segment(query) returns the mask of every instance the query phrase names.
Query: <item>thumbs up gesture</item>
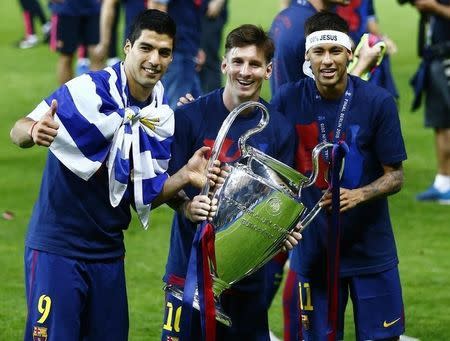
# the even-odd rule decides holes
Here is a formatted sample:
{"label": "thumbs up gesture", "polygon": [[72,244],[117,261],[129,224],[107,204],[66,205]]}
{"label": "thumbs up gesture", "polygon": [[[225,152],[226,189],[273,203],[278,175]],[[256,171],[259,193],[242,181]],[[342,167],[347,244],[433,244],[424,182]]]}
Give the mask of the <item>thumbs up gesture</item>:
{"label": "thumbs up gesture", "polygon": [[56,122],[54,117],[57,110],[58,105],[56,100],[54,98],[49,109],[43,116],[40,120],[36,122],[31,126],[29,134],[33,140],[34,143],[41,146],[49,147],[54,140],[58,132],[59,124]]}

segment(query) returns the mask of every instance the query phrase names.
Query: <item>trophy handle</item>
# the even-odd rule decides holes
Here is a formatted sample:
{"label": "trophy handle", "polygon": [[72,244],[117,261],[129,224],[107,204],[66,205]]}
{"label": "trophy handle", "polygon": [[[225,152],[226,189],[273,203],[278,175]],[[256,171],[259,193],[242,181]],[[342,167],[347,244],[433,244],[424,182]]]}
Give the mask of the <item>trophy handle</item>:
{"label": "trophy handle", "polygon": [[300,233],[310,224],[320,211],[321,210],[321,206],[319,204],[325,195],[329,193],[329,189],[327,189],[321,198],[314,206],[304,218],[300,220],[300,223],[302,227],[298,232],[300,232]]}
{"label": "trophy handle", "polygon": [[304,183],[299,190],[298,196],[300,197],[301,195],[301,190],[304,188],[312,186],[316,181],[318,176],[319,168],[319,159],[320,153],[325,149],[334,147],[333,146],[333,144],[328,142],[321,142],[320,144],[316,145],[312,152],[312,168],[313,166],[312,172],[307,182]]}
{"label": "trophy handle", "polygon": [[[319,170],[319,157],[321,152],[325,149],[333,147],[333,144],[328,142],[322,142],[314,148],[312,152],[312,156],[313,170],[307,182],[303,184],[299,191],[298,196],[301,197],[301,192],[303,188],[309,187],[315,183],[317,179]],[[325,196],[325,195],[329,193],[329,189],[327,189],[319,200],[303,219],[299,220],[302,227],[298,232],[302,232],[311,222],[317,215],[320,211],[321,207],[319,204]],[[339,174],[339,178],[341,178],[343,173],[344,167],[344,162],[343,160]]]}
{"label": "trophy handle", "polygon": [[268,123],[269,119],[269,113],[266,107],[262,104],[258,102],[246,102],[249,103],[254,103],[252,106],[260,108],[262,112],[262,116],[257,126],[249,130],[239,138],[238,143],[239,148],[243,157],[246,156],[251,153],[251,148],[247,147],[246,142],[250,137],[264,129]]}
{"label": "trophy handle", "polygon": [[[256,127],[249,130],[239,138],[238,145],[242,156],[246,156],[249,152],[249,148],[245,145],[248,138],[264,129],[269,120],[269,114],[267,108],[261,103],[254,101],[248,101],[241,104],[232,111],[229,114],[224,121],[217,135],[206,170],[208,170],[218,158],[225,138],[232,124],[237,116],[243,111],[249,108],[254,107],[260,108],[262,112],[262,116],[260,121]],[[210,187],[209,181],[207,181],[201,192],[202,195],[208,195]]]}

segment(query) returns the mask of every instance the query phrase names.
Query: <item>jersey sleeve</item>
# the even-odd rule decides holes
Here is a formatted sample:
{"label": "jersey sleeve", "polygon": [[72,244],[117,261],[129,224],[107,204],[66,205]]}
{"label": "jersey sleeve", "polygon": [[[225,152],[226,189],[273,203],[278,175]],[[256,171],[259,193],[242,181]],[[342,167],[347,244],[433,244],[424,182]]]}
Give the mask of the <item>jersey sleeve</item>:
{"label": "jersey sleeve", "polygon": [[400,122],[396,104],[392,96],[388,96],[382,101],[377,109],[377,114],[375,117],[376,122],[374,122],[377,132],[375,136],[375,148],[378,159],[383,165],[387,165],[397,163],[406,160],[407,156],[403,138],[402,135]]}
{"label": "jersey sleeve", "polygon": [[191,122],[188,118],[188,114],[186,109],[183,107],[175,110],[175,126],[174,139],[172,144],[171,155],[171,159],[169,163],[168,173],[172,175],[184,166],[192,155],[193,151],[191,149],[193,144],[193,140],[192,126]]}

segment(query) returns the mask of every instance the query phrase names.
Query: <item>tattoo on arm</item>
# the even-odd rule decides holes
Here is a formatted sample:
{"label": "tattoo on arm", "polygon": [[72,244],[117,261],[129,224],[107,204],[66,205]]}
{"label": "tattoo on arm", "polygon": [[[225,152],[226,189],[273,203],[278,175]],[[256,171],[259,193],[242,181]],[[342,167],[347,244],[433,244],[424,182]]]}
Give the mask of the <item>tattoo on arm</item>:
{"label": "tattoo on arm", "polygon": [[364,201],[370,200],[390,195],[399,192],[403,184],[403,172],[402,165],[403,164],[399,163],[394,165],[383,166],[384,174],[379,178],[368,185],[361,188],[364,197]]}

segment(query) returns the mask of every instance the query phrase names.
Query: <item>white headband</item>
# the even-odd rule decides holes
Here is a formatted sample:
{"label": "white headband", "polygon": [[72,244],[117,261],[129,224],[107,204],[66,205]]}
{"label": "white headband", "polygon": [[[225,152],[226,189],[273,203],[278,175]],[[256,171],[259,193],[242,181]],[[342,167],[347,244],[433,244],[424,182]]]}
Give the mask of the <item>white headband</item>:
{"label": "white headband", "polygon": [[316,31],[310,34],[306,38],[305,49],[306,53],[312,47],[322,44],[327,43],[331,43],[340,45],[351,51],[352,47],[352,41],[350,37],[346,33],[334,30],[322,30],[320,31]]}

